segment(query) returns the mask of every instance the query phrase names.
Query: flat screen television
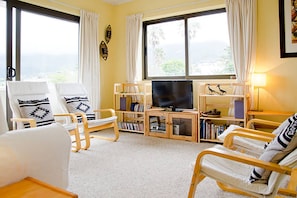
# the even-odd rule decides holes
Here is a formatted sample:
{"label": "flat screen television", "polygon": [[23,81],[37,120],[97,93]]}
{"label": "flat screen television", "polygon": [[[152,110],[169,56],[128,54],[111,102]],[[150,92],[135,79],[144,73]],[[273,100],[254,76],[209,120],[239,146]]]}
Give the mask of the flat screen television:
{"label": "flat screen television", "polygon": [[153,80],[152,83],[152,102],[154,107],[171,108],[174,112],[174,110],[193,109],[193,84],[192,80]]}

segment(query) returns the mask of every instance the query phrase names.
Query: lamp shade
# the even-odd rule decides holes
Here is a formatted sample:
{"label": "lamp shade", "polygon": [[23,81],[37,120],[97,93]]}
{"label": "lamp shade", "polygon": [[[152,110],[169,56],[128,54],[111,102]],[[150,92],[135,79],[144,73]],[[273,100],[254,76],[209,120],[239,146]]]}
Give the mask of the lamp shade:
{"label": "lamp shade", "polygon": [[254,73],[252,76],[252,82],[255,87],[262,87],[266,86],[266,74],[264,73]]}

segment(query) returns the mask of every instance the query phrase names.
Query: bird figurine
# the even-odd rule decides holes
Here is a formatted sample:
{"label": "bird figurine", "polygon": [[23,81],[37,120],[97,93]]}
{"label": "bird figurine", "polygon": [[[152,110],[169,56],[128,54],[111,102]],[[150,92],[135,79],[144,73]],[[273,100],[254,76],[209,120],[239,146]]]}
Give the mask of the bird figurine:
{"label": "bird figurine", "polygon": [[208,85],[208,90],[211,92],[209,94],[211,95],[216,94],[220,94],[209,86],[211,85],[209,83]]}
{"label": "bird figurine", "polygon": [[219,88],[220,94],[221,95],[227,94],[226,93],[226,91],[221,88],[219,83],[217,86],[218,90]]}

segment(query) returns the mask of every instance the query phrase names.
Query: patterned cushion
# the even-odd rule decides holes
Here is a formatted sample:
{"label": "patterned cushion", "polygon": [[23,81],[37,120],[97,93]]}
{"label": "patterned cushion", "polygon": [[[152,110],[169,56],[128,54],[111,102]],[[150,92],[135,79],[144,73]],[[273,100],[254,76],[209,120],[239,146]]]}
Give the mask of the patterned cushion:
{"label": "patterned cushion", "polygon": [[[67,108],[70,113],[85,113],[87,117],[88,120],[95,120],[95,114],[91,107],[91,106],[87,97],[85,96],[77,96],[75,97],[64,97],[64,100],[65,98]],[[80,117],[78,117],[78,122],[82,122],[82,118]]]}
{"label": "patterned cushion", "polygon": [[[286,123],[286,125],[282,125],[282,130],[275,133],[278,135],[268,144],[264,152],[260,157],[259,159],[260,159],[264,161],[276,163],[280,162],[284,157],[294,150],[297,146],[297,132],[296,134],[297,126],[297,114],[295,114],[287,119],[284,123]],[[271,171],[261,168],[257,167],[253,168],[253,169],[251,174],[249,180],[252,184],[254,182],[263,183],[267,183],[268,179],[270,175]]]}
{"label": "patterned cushion", "polygon": [[[22,100],[18,99],[18,101],[20,109],[21,114],[23,118],[32,118],[36,120],[37,127],[51,124],[55,122],[50,105],[49,99],[47,98],[39,100]],[[25,128],[30,128],[30,124],[27,122],[23,124]]]}

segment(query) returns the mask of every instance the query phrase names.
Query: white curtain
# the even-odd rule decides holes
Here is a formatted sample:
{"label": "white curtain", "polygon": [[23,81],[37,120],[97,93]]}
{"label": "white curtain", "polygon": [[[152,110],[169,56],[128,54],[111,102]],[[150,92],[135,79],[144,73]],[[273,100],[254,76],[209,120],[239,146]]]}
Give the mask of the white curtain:
{"label": "white curtain", "polygon": [[141,48],[142,28],[142,14],[135,14],[137,15],[132,15],[127,17],[127,28],[126,32],[127,38],[127,46],[126,53],[127,59],[126,57],[127,63],[126,61],[127,75],[127,81],[133,83],[141,80]]}
{"label": "white curtain", "polygon": [[[229,33],[231,48],[232,53],[236,71],[237,83],[246,83],[251,79],[251,75],[254,69],[255,62],[256,46],[256,26],[257,0],[226,0],[226,7],[228,22]],[[243,89],[236,89],[234,94],[243,94]]]}
{"label": "white curtain", "polygon": [[86,88],[89,94],[89,99],[94,110],[100,108],[100,63],[98,38],[98,34],[99,30],[98,31],[99,16],[95,13],[87,12],[81,9],[80,14],[80,55],[79,76],[79,80]]}

